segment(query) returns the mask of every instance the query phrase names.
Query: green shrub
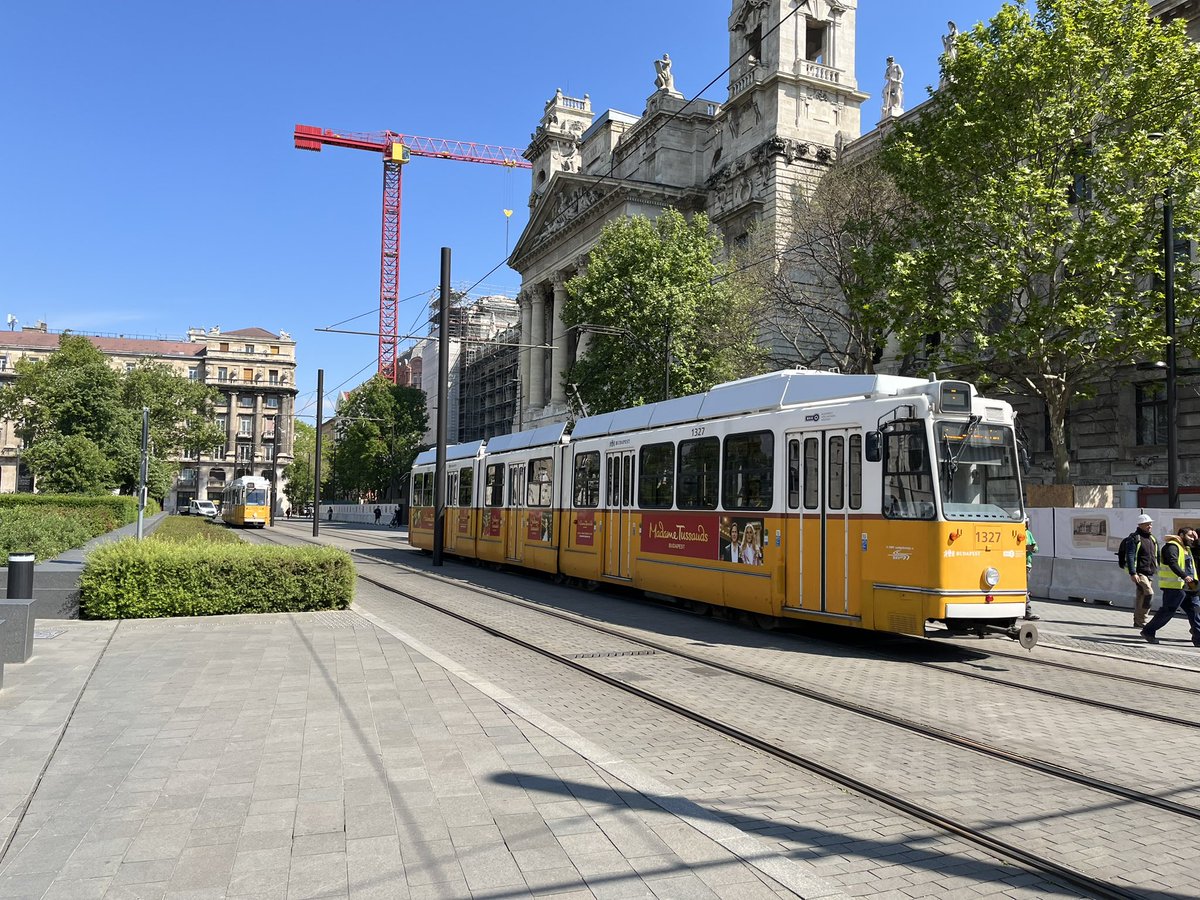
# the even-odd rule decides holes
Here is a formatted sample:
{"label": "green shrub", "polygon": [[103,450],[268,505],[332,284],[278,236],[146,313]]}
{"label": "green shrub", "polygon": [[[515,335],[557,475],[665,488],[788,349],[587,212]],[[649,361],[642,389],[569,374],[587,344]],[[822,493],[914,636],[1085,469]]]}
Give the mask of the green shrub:
{"label": "green shrub", "polygon": [[[99,534],[136,521],[137,515],[137,497],[123,495],[68,495],[15,493],[11,494],[0,494],[0,509],[49,506],[70,508],[78,514],[91,516],[108,524]],[[159,505],[153,498],[149,498],[145,512],[147,517],[160,511]]]}
{"label": "green shrub", "polygon": [[124,540],[98,548],[90,554],[80,579],[80,617],[104,619],[191,616],[346,609],[353,597],[354,571],[350,556],[342,550],[326,547],[289,548],[238,543],[227,545],[196,541],[186,542]]}
{"label": "green shrub", "polygon": [[91,517],[75,515],[73,510],[52,506],[34,507],[20,507],[0,508],[0,552],[5,560],[10,553],[33,553],[37,561],[52,559],[67,550],[82,545],[92,538],[107,531],[104,527],[97,528],[96,523]]}

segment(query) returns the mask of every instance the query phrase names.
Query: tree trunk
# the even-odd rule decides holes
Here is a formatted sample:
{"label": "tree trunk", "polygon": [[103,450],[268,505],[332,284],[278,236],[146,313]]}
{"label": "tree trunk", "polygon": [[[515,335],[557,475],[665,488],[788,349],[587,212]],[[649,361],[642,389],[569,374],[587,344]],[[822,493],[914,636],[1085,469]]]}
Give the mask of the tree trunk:
{"label": "tree trunk", "polygon": [[1051,446],[1053,451],[1055,472],[1054,484],[1070,484],[1070,457],[1066,439],[1066,422],[1068,405],[1065,394],[1048,392],[1045,398],[1049,423]]}

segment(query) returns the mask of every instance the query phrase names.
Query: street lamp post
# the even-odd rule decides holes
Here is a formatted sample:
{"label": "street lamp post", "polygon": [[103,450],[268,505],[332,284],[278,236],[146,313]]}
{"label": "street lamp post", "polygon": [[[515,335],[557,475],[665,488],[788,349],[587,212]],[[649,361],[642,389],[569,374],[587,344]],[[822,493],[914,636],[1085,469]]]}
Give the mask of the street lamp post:
{"label": "street lamp post", "polygon": [[1174,277],[1175,254],[1173,220],[1173,200],[1171,187],[1167,187],[1164,192],[1163,217],[1165,323],[1167,343],[1166,350],[1167,483],[1168,507],[1172,509],[1179,508],[1179,468],[1177,422],[1178,411]]}

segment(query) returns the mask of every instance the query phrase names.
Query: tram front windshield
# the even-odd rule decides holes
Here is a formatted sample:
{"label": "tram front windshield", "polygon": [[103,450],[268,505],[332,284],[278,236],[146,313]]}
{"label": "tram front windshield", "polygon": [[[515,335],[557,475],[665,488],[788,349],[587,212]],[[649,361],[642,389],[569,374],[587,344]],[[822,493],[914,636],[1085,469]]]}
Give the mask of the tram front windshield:
{"label": "tram front windshield", "polygon": [[984,519],[1020,521],[1024,516],[1014,437],[1010,427],[980,424],[978,417],[973,417],[968,422],[941,422],[936,425],[936,437],[939,477],[944,516],[948,519]]}
{"label": "tram front windshield", "polygon": [[248,489],[246,493],[246,505],[266,505],[266,498],[267,492],[262,489]]}

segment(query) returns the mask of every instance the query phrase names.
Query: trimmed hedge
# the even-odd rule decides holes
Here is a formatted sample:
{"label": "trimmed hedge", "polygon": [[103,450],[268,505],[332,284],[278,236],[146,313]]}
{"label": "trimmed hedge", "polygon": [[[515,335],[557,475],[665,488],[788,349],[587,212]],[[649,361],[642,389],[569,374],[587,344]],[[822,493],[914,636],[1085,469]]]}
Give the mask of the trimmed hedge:
{"label": "trimmed hedge", "polygon": [[[80,546],[93,538],[137,520],[137,501],[134,497],[110,495],[96,496],[33,494],[0,494],[0,553],[33,552],[38,561],[54,558],[69,549]],[[158,505],[152,501],[147,505],[147,515],[158,511]]]}
{"label": "trimmed hedge", "polygon": [[219,545],[204,541],[183,543],[125,540],[98,548],[89,555],[80,580],[80,610],[81,618],[104,619],[315,611],[347,608],[352,600],[355,576],[349,553],[331,547],[293,548],[245,544]]}
{"label": "trimmed hedge", "polygon": [[97,528],[95,522],[76,516],[72,510],[48,506],[39,508],[32,507],[0,509],[0,553],[5,561],[11,553],[33,553],[38,562],[54,558],[69,549],[80,546],[107,530],[103,527]]}
{"label": "trimmed hedge", "polygon": [[209,519],[198,516],[168,516],[159,522],[152,533],[148,535],[149,540],[179,544],[195,541],[211,544],[242,544],[243,540],[239,534]]}

